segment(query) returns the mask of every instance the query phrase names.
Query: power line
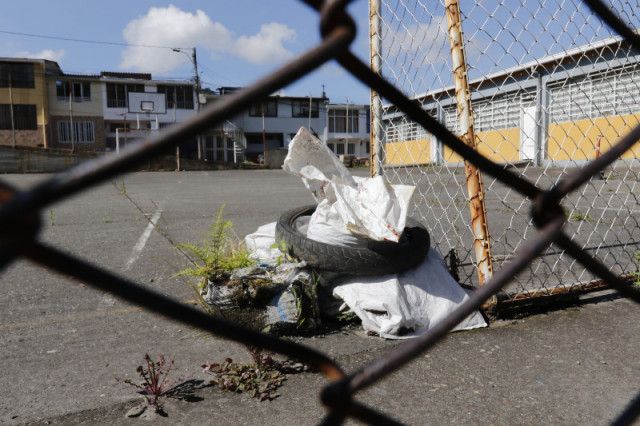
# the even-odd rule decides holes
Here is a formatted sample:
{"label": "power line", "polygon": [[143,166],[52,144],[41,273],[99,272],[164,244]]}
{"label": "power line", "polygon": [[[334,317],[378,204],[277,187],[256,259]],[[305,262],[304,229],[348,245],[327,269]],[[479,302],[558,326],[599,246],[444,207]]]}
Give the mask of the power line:
{"label": "power line", "polygon": [[116,46],[135,47],[151,48],[166,49],[191,49],[186,47],[166,46],[134,44],[114,42],[110,42],[93,40],[89,40],[70,38],[54,36],[16,32],[0,30],[0,33],[22,36],[50,39],[76,42],[94,44],[112,45]]}

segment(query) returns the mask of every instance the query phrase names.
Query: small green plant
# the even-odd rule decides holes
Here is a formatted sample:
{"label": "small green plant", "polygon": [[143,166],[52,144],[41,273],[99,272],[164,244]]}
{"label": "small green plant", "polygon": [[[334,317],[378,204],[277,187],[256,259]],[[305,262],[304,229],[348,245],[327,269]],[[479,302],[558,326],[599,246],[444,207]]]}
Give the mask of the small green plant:
{"label": "small green plant", "polygon": [[234,363],[231,358],[227,358],[221,363],[202,364],[203,372],[214,376],[211,382],[220,386],[223,390],[237,393],[246,392],[252,397],[257,398],[261,401],[268,399],[272,400],[280,396],[276,391],[283,383],[286,378],[285,372],[298,372],[302,369],[301,365],[293,365],[288,362],[280,362],[273,359],[273,353],[264,353],[263,349],[256,347],[248,347],[247,349],[252,358],[252,362],[247,364],[243,363]]}
{"label": "small green plant", "polygon": [[312,329],[318,325],[320,320],[320,313],[317,298],[317,287],[320,279],[321,278],[314,273],[312,275],[312,284],[308,285],[302,283],[291,285],[291,291],[294,297],[296,305],[296,312],[298,320],[296,326],[298,330],[305,329]]}
{"label": "small green plant", "polygon": [[635,288],[640,290],[640,251],[636,251],[634,254],[634,258],[636,262],[637,266],[637,270],[630,273],[633,276],[634,280],[632,284]]}
{"label": "small green plant", "polygon": [[336,318],[338,322],[343,323],[349,323],[354,322],[359,320],[359,318],[355,312],[350,311],[339,315]]}
{"label": "small green plant", "polygon": [[214,281],[222,280],[232,270],[253,265],[255,261],[250,256],[250,252],[245,247],[233,231],[231,222],[222,220],[224,204],[219,211],[217,217],[209,227],[210,231],[205,233],[205,238],[198,244],[190,243],[177,245],[176,248],[183,248],[193,256],[194,267],[185,269],[179,272],[174,276],[191,276],[201,279],[200,286],[201,291],[207,285],[207,279]]}
{"label": "small green plant", "polygon": [[571,210],[566,207],[564,208],[565,214],[570,220],[577,221],[586,221],[591,222],[594,220],[592,216],[591,215],[587,213],[587,214],[582,213],[581,211],[576,209],[572,214]]}
{"label": "small green plant", "polygon": [[277,265],[281,265],[283,261],[295,262],[294,261],[296,260],[288,254],[288,248],[287,250],[285,239],[284,241],[284,237],[279,243],[277,242],[271,245],[270,248],[273,249],[278,249],[281,253],[276,259],[276,261]]}
{"label": "small green plant", "polygon": [[592,216],[590,214],[586,214],[586,215],[579,211],[578,211],[571,215],[571,219],[575,221],[583,221],[592,222],[593,220]]}
{"label": "small green plant", "polygon": [[54,226],[54,213],[52,209],[50,211],[50,226]]}
{"label": "small green plant", "polygon": [[173,392],[178,387],[184,383],[184,381],[189,375],[184,376],[178,379],[169,379],[168,376],[174,364],[174,357],[167,364],[163,355],[160,355],[154,363],[147,353],[144,357],[147,367],[138,366],[136,370],[142,380],[140,384],[134,382],[130,379],[116,379],[139,389],[139,393],[143,394],[146,402],[151,407],[157,412],[161,411],[160,397],[169,397],[180,398],[179,393]]}

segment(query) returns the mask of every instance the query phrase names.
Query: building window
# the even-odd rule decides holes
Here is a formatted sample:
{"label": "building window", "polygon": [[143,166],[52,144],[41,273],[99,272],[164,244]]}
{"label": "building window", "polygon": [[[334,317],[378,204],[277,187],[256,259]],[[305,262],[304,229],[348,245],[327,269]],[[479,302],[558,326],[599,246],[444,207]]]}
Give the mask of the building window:
{"label": "building window", "polygon": [[355,133],[359,132],[359,110],[349,110],[348,113],[349,119],[347,123],[347,110],[334,109],[328,112],[329,118],[329,132],[336,133]]}
{"label": "building window", "polygon": [[366,113],[366,133],[370,134],[371,116],[370,109],[369,111],[367,108]]}
{"label": "building window", "polygon": [[91,86],[89,82],[78,82],[60,81],[56,81],[56,92],[58,101],[69,101],[70,93],[73,97],[73,102],[91,102]]}
{"label": "building window", "polygon": [[107,83],[107,108],[128,108],[128,92],[137,92],[141,93],[145,91],[143,84],[135,84],[113,83]]}
{"label": "building window", "polygon": [[269,99],[262,102],[255,104],[250,108],[249,115],[255,117],[262,117],[264,109],[264,117],[277,117],[277,99]]}
{"label": "building window", "polygon": [[357,133],[359,132],[359,111],[357,110],[349,110],[348,115],[349,115],[348,122],[347,132],[352,133],[350,132]]}
{"label": "building window", "polygon": [[346,133],[346,119],[345,110],[329,110],[328,113],[328,120],[329,132],[336,133]]}
{"label": "building window", "polygon": [[80,121],[74,122],[66,121],[58,122],[58,140],[62,143],[78,142],[85,143],[95,143],[94,127],[94,123],[89,121]]}
{"label": "building window", "polygon": [[175,107],[177,109],[194,109],[193,87],[190,86],[157,85],[157,93],[165,93],[166,105],[166,109],[172,109]]}
{"label": "building window", "polygon": [[355,155],[355,144],[353,143],[348,143],[347,146],[347,154],[350,155]]}
{"label": "building window", "polygon": [[344,144],[340,143],[337,143],[336,145],[336,149],[335,153],[338,155],[343,155],[345,152],[345,148]]}
{"label": "building window", "polygon": [[292,100],[292,117],[304,117],[309,118],[310,108],[311,106],[311,118],[319,118],[319,104],[317,100],[312,100],[312,101],[301,99],[303,100]]}
{"label": "building window", "polygon": [[29,105],[13,104],[13,127],[11,120],[12,114],[11,109],[12,105],[8,104],[0,104],[0,130],[37,130],[37,110],[36,105]]}
{"label": "building window", "polygon": [[387,124],[387,142],[401,142],[422,140],[428,138],[428,135],[422,126],[415,122],[409,121],[405,118],[395,119]]}
{"label": "building window", "polygon": [[333,143],[328,143],[327,145],[329,149],[333,152],[335,152],[335,144]]}
{"label": "building window", "polygon": [[34,63],[3,62],[0,65],[0,87],[27,88],[35,88]]}

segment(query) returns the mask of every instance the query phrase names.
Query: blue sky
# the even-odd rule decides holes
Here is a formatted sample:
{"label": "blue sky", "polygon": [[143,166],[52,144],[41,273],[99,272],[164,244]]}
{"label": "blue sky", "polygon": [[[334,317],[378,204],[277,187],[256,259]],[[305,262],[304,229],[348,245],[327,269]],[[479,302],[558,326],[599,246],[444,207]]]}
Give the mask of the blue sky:
{"label": "blue sky", "polygon": [[[156,79],[193,79],[193,66],[190,60],[191,47],[197,47],[199,69],[203,86],[215,89],[222,86],[246,86],[273,71],[293,57],[308,50],[320,42],[318,14],[299,0],[199,0],[164,2],[153,0],[111,0],[107,2],[80,0],[21,0],[4,2],[0,22],[0,57],[37,57],[56,60],[66,73],[97,73],[101,71],[151,72]],[[470,74],[473,78],[604,38],[613,34],[584,5],[563,0],[547,0],[542,4],[486,0],[482,2],[462,2],[465,37]],[[410,96],[452,84],[448,36],[443,0],[406,1],[409,13],[396,6],[403,1],[384,2],[385,23],[380,32],[386,37],[382,45],[384,59],[383,74]],[[333,61],[283,90],[285,94],[293,96],[321,96],[323,84],[331,103],[369,103],[369,90]],[[349,10],[358,27],[358,34],[350,49],[367,64],[369,55],[368,24],[368,0],[355,0]],[[6,31],[63,38],[100,41],[117,44],[95,44],[10,34]],[[616,5],[634,28],[640,26],[631,6]],[[169,47],[184,47],[187,54],[174,52]],[[168,48],[146,48],[133,45],[160,45]]]}
{"label": "blue sky", "polygon": [[[297,0],[202,0],[165,2],[141,0],[98,2],[83,0],[52,1],[48,0],[22,0],[3,3],[3,12],[0,16],[0,31],[14,32],[63,38],[126,44],[122,45],[97,44],[0,33],[0,57],[36,57],[55,60],[66,73],[98,73],[102,71],[152,72],[154,78],[189,79],[193,78],[193,66],[190,61],[191,47],[197,47],[198,65],[203,86],[215,89],[221,86],[246,86],[276,69],[294,56],[306,51],[320,41],[318,13]],[[369,90],[332,61],[317,71],[285,89],[287,96],[321,96],[323,84],[332,103],[369,103]],[[352,45],[352,51],[368,63],[368,13],[366,0],[358,0],[349,9],[359,28],[357,38]],[[175,46],[187,48],[188,55],[165,49],[136,47],[131,45]]]}

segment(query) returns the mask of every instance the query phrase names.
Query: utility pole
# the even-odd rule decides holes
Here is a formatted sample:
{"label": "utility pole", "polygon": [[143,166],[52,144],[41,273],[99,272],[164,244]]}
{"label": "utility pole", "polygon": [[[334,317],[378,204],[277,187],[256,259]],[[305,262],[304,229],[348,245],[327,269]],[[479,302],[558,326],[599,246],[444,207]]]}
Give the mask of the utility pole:
{"label": "utility pole", "polygon": [[13,74],[9,73],[9,87],[10,105],[11,125],[12,135],[13,145],[13,149],[16,149],[16,134],[15,130],[14,111],[13,99],[12,90],[12,75]]}
{"label": "utility pole", "polygon": [[[196,47],[194,46],[192,49],[192,54],[190,58],[193,62],[195,75],[195,86],[197,111],[198,115],[200,111],[200,81],[198,72]],[[201,136],[199,133],[197,136],[197,147],[198,159],[201,160],[202,159]],[[182,48],[171,48],[171,50],[175,52],[179,52],[189,56]]]}
{"label": "utility pole", "polygon": [[312,95],[313,94],[309,93],[309,115],[308,113],[309,119],[308,129],[311,133],[311,124],[312,106]]}
{"label": "utility pole", "polygon": [[74,131],[73,118],[72,99],[73,101],[73,91],[72,93],[73,86],[72,82],[69,82],[69,107],[70,125],[71,147],[71,153],[75,153]]}
{"label": "utility pole", "polygon": [[350,119],[349,114],[349,101],[347,97],[345,97],[346,103],[346,129],[345,148],[345,152],[348,153],[349,133],[349,123]]}
{"label": "utility pole", "polygon": [[[196,49],[194,45],[193,50],[192,57],[194,65],[195,73],[196,94],[197,100],[197,112],[199,115],[201,109],[200,98],[200,81],[198,71]],[[198,158],[200,161],[202,157],[201,136],[199,133],[197,136],[197,152]]]}
{"label": "utility pole", "polygon": [[266,139],[265,122],[264,105],[264,101],[261,105],[262,117],[262,126],[263,146],[263,163],[266,167]]}

